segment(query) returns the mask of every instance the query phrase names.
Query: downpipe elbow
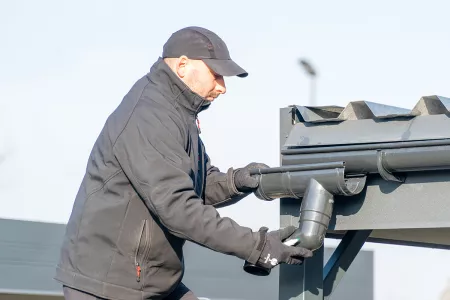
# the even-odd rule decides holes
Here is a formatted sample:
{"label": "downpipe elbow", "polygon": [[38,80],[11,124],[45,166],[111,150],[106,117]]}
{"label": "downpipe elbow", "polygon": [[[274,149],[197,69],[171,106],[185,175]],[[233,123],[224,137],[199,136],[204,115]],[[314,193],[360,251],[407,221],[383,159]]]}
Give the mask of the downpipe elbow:
{"label": "downpipe elbow", "polygon": [[[330,220],[333,212],[334,200],[334,195],[325,189],[319,182],[312,178],[311,178],[303,198],[300,210],[299,226],[295,232],[283,243],[287,245],[292,245],[298,247],[302,247],[314,251],[320,248],[323,244]],[[245,261],[243,267],[244,271],[250,274],[258,276],[268,276],[272,269],[267,269],[257,265],[251,264]]]}
{"label": "downpipe elbow", "polygon": [[[293,246],[302,247],[312,251],[319,249],[323,244],[333,212],[334,204],[334,195],[340,195],[351,196],[360,193],[364,188],[366,181],[366,176],[345,178],[344,162],[333,162],[310,165],[302,165],[253,170],[250,175],[258,176],[259,184],[257,189],[254,193],[256,197],[262,200],[270,201],[279,198],[285,198],[302,199],[300,210],[299,224],[297,230],[283,243]],[[255,265],[245,262],[243,267],[245,271],[251,274],[261,276],[266,276],[270,274],[270,270],[267,270]]]}
{"label": "downpipe elbow", "polygon": [[334,204],[334,195],[328,191],[318,182],[314,179],[311,179],[302,201],[300,211],[299,226],[286,243],[295,239],[296,241],[295,246],[302,247],[314,251],[318,249],[323,245],[327,230],[332,216]]}

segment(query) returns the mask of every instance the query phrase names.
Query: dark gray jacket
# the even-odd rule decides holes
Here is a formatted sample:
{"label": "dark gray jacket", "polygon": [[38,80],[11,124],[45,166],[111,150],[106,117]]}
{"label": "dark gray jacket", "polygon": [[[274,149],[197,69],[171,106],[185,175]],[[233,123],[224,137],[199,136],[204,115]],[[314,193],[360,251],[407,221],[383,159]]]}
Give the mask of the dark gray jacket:
{"label": "dark gray jacket", "polygon": [[248,228],[240,226],[228,218],[219,216],[215,206],[241,199],[248,195],[237,192],[232,178],[233,168],[223,173],[212,165],[200,138],[196,122],[197,114],[208,107],[208,102],[191,91],[160,58],[152,67],[149,73],[136,82],[118,107],[108,118],[92,150],[81,186],[78,192],[68,224],[55,279],[68,286],[111,299],[161,299],[173,290],[181,281],[184,271],[182,248],[186,239],[220,252],[256,263],[265,238]]}

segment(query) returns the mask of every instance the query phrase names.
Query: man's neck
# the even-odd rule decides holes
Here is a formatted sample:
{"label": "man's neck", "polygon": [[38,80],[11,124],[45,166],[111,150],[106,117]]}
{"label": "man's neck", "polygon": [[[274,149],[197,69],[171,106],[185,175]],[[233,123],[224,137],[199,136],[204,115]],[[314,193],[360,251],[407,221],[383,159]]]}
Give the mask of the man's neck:
{"label": "man's neck", "polygon": [[170,101],[173,101],[180,106],[190,115],[196,117],[199,112],[206,110],[211,103],[191,90],[177,75],[163,59],[159,58],[157,62],[152,66],[150,74],[150,79],[163,87],[168,96]]}

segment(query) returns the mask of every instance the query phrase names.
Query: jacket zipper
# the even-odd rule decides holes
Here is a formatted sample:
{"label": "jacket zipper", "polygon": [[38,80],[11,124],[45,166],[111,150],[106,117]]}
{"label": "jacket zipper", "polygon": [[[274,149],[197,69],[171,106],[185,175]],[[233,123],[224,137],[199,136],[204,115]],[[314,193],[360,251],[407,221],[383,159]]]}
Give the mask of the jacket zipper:
{"label": "jacket zipper", "polygon": [[198,116],[196,116],[196,121],[199,135],[200,134],[201,134],[200,122],[198,118]]}
{"label": "jacket zipper", "polygon": [[149,223],[146,219],[145,225],[146,223],[145,230],[145,244],[143,256],[143,262],[146,262],[150,252],[149,250],[151,243],[150,235],[152,230],[149,228],[149,224],[152,224],[153,226],[153,222],[151,222]]}
{"label": "jacket zipper", "polygon": [[199,161],[198,165],[199,171],[201,177],[200,184],[200,197],[203,197],[204,191],[203,192],[204,187],[204,183],[206,175],[205,174],[206,170],[205,169],[205,157],[204,153],[203,144],[199,136],[198,138],[198,144],[199,158],[198,156]]}
{"label": "jacket zipper", "polygon": [[[198,136],[198,140],[197,143],[198,149],[197,166],[199,175],[201,175],[200,190],[200,195],[198,196],[202,197],[204,192],[203,190],[204,188],[204,183],[205,177],[204,172],[205,174],[206,170],[204,170],[204,161],[205,159],[203,151],[203,145],[201,141],[200,140],[200,136]],[[194,116],[194,122],[195,122],[197,126],[198,135],[200,135],[201,134],[200,121],[199,122],[197,111]]]}
{"label": "jacket zipper", "polygon": [[[138,240],[137,239],[137,244],[134,257],[135,261],[136,281],[139,282],[141,281],[142,269],[142,265],[146,258],[148,254],[148,246],[150,242],[149,241],[149,235],[148,224],[147,220],[142,220],[141,228]],[[139,255],[139,249],[142,243],[143,238],[144,240],[143,250],[142,256],[143,256],[141,260],[138,259]]]}

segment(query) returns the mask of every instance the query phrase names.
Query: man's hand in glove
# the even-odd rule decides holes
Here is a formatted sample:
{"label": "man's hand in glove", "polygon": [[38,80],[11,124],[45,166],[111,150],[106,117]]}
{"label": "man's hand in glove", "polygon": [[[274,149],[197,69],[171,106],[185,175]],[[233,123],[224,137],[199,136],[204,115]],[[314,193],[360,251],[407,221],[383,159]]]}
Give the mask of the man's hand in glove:
{"label": "man's hand in glove", "polygon": [[[305,258],[310,257],[313,255],[312,251],[301,247],[289,246],[283,244],[283,240],[284,241],[293,234],[296,229],[294,226],[288,226],[288,227],[274,231],[268,232],[265,244],[260,257],[257,264],[265,268],[270,269],[281,263],[292,264],[302,264]],[[259,230],[267,232],[268,228],[267,227],[263,227]]]}
{"label": "man's hand in glove", "polygon": [[238,191],[243,193],[252,192],[258,187],[259,182],[257,176],[250,176],[250,170],[255,169],[260,169],[269,168],[269,166],[265,164],[253,162],[242,168],[236,169],[234,176],[234,182],[235,186]]}

